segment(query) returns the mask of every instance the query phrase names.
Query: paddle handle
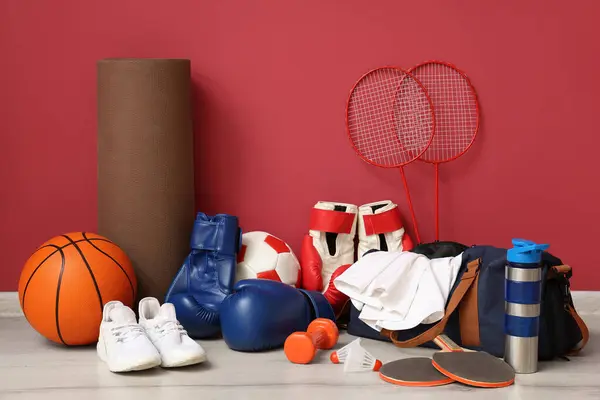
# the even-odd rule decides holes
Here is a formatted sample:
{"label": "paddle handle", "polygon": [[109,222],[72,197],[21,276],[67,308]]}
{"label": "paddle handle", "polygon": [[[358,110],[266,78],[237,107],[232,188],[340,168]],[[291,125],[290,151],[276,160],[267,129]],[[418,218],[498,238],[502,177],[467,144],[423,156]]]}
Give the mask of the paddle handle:
{"label": "paddle handle", "polygon": [[433,339],[434,343],[444,351],[453,352],[461,352],[465,350],[463,348],[459,346],[447,336],[443,334],[438,335],[435,339]]}

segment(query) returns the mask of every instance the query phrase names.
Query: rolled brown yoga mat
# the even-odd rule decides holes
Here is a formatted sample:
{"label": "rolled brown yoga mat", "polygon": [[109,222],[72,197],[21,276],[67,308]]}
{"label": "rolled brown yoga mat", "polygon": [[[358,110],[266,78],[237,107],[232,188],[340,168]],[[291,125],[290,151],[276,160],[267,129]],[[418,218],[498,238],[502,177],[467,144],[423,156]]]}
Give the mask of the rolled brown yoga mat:
{"label": "rolled brown yoga mat", "polygon": [[149,295],[163,300],[169,285],[189,250],[189,240],[194,219],[193,137],[191,107],[191,86],[190,61],[182,59],[105,59],[97,62],[98,170],[98,232],[118,244],[131,258],[138,280],[138,300]]}

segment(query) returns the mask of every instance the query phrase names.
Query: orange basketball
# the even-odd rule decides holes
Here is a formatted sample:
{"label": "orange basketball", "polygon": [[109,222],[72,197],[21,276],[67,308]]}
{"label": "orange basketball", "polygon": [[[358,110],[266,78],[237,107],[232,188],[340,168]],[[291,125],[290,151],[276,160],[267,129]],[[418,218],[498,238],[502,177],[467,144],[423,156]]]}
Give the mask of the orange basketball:
{"label": "orange basketball", "polygon": [[25,264],[21,273],[18,290],[21,307],[28,321],[34,329],[49,340],[67,345],[82,345],[94,343],[98,338],[104,304],[112,300],[119,300],[131,308],[135,300],[137,289],[137,282],[130,260],[121,248],[106,238],[93,233],[77,232],[54,237],[40,246],[31,256]]}

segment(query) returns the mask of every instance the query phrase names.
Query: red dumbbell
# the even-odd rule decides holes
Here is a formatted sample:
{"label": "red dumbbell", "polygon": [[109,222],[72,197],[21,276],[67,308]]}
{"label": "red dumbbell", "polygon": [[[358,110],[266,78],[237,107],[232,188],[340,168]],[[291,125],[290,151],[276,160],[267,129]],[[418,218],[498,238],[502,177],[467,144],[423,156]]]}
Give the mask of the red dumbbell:
{"label": "red dumbbell", "polygon": [[306,332],[295,332],[288,336],[284,344],[284,351],[289,361],[293,363],[302,364],[306,364],[311,362],[315,356],[318,349],[330,349],[337,343],[339,336],[339,331],[336,325],[332,320],[323,318],[317,318],[310,323]]}

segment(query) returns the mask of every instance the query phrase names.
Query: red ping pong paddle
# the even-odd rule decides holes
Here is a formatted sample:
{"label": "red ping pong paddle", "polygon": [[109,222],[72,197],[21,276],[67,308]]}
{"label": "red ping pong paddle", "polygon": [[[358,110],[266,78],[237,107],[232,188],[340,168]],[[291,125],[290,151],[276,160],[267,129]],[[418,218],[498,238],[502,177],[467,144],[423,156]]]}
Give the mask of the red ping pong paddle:
{"label": "red ping pong paddle", "polygon": [[515,372],[511,366],[501,359],[493,356],[487,352],[473,351],[466,351],[445,335],[439,335],[433,341],[443,350],[434,354],[432,364],[440,373],[461,383],[471,386],[487,388],[495,388],[504,387],[514,384]]}
{"label": "red ping pong paddle", "polygon": [[514,381],[515,371],[502,360],[484,352],[477,352],[461,348],[445,335],[439,335],[433,340],[443,351],[434,354],[434,359],[420,357],[403,359],[390,362],[383,365],[379,374],[380,378],[386,382],[402,386],[429,387],[449,384],[456,381],[471,386],[489,388],[503,387],[511,385]]}
{"label": "red ping pong paddle", "polygon": [[[431,358],[421,357],[414,357],[397,360],[384,364],[380,370],[379,376],[383,380],[390,383],[402,386],[425,387],[441,386],[455,382],[455,380],[443,374],[434,367]],[[452,350],[444,341],[433,341],[444,351],[452,352]]]}
{"label": "red ping pong paddle", "polygon": [[430,387],[444,385],[454,382],[454,379],[448,377],[441,373],[433,367],[431,358],[421,357],[414,357],[397,360],[384,364],[379,371],[379,377],[386,382],[402,386],[423,387]]}

